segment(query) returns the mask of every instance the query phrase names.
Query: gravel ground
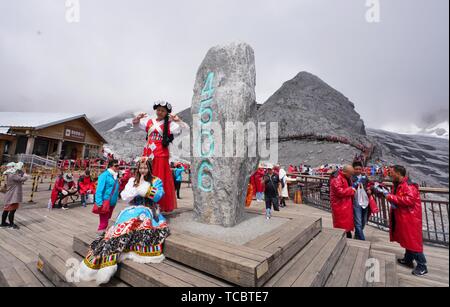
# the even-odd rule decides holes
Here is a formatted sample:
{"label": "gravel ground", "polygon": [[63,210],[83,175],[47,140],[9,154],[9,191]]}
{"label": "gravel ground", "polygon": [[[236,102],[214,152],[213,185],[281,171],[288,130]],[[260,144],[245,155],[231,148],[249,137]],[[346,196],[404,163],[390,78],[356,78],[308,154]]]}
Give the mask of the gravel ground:
{"label": "gravel ground", "polygon": [[290,220],[289,219],[274,217],[270,220],[266,220],[264,215],[246,213],[244,221],[234,227],[228,228],[216,225],[208,225],[193,221],[193,212],[187,212],[169,220],[169,224],[171,229],[184,232],[184,233],[189,232],[198,235],[204,236],[213,239],[223,241],[228,243],[242,245],[281,226]]}

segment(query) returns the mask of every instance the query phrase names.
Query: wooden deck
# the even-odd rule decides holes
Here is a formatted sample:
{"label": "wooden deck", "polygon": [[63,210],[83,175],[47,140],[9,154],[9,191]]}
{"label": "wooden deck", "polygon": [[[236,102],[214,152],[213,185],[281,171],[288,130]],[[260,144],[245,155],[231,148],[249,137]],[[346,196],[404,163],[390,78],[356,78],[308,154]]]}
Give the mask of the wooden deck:
{"label": "wooden deck", "polygon": [[[401,287],[449,287],[449,249],[437,246],[425,245],[424,250],[428,263],[429,274],[424,277],[416,277],[411,274],[411,270],[402,266],[395,264],[398,277],[398,285]],[[365,231],[367,241],[370,242],[372,254],[376,254],[376,252],[386,252],[394,254],[398,258],[403,258],[404,250],[399,244],[389,242],[389,234],[374,227],[368,226]],[[323,227],[328,228],[332,228],[332,220],[331,213],[305,205],[298,205],[288,201],[288,207],[281,210],[287,214],[301,214],[310,217],[315,217],[322,218]],[[262,210],[264,204],[255,202],[251,207]]]}
{"label": "wooden deck", "polygon": [[[291,252],[287,249],[282,265],[278,265],[274,276],[264,286],[399,286],[403,287],[418,286],[449,287],[449,250],[439,247],[425,246],[425,253],[429,262],[429,275],[419,278],[411,275],[411,270],[397,265],[393,256],[401,257],[404,252],[400,246],[389,242],[387,233],[372,227],[367,227],[366,232],[369,242],[359,242],[343,239],[341,233],[326,229],[331,227],[331,214],[305,205],[295,205],[289,201],[288,208],[282,209],[281,216],[306,216],[313,219],[321,219],[324,230],[299,252]],[[78,205],[67,211],[46,209],[49,196],[48,183],[44,183],[35,195],[36,204],[24,203],[16,214],[16,223],[20,226],[20,230],[0,229],[0,286],[52,287],[57,286],[93,286],[88,284],[67,283],[64,279],[67,269],[65,261],[70,258],[81,260],[81,256],[74,253],[73,247],[74,237],[87,233],[94,233],[98,225],[97,217],[90,212],[91,208],[82,208]],[[164,276],[169,286],[230,286],[231,283],[212,277],[210,272],[204,273],[168,259],[163,266],[143,266],[131,262],[123,266],[116,279],[108,285],[118,287],[138,285],[145,280],[147,286],[159,286],[154,284]],[[382,279],[381,283],[367,285],[364,278],[365,261],[370,257],[374,257],[380,261]],[[281,250],[277,244],[270,245],[269,240],[262,239],[250,243],[248,248],[258,246],[267,253]],[[182,194],[185,198],[178,203],[180,208],[188,209],[192,207],[192,192],[184,187]],[[41,266],[53,265],[45,275],[38,270],[38,258]],[[252,210],[264,212],[264,204],[255,202],[252,206]],[[125,205],[119,204],[113,219]],[[182,242],[182,237],[173,239],[178,243]],[[159,277],[152,280],[147,279],[152,275]],[[281,240],[283,236],[279,234],[277,240]],[[289,232],[288,226],[284,231]]]}

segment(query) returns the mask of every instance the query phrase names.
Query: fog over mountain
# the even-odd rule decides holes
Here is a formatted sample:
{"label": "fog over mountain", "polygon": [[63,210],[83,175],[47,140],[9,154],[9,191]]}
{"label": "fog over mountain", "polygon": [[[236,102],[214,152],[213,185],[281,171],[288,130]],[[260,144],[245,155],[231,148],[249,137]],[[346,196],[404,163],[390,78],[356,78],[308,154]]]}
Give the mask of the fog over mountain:
{"label": "fog over mountain", "polygon": [[0,1],[0,111],[82,112],[97,119],[106,119],[128,110],[148,110],[156,99],[170,100],[178,112],[190,106],[195,75],[199,64],[209,47],[234,41],[245,41],[255,49],[257,68],[257,102],[265,102],[278,89],[283,81],[292,79],[301,70],[310,71],[347,96],[363,119],[366,127],[381,128],[386,125],[407,126],[413,124],[421,127],[420,120],[427,111],[449,107],[449,0],[381,0],[380,23],[368,23],[365,17],[368,10],[365,0],[285,0],[281,1],[267,0],[177,0],[167,1],[145,0],[122,1],[118,0],[80,0],[80,23],[67,23],[65,1],[43,0]]}
{"label": "fog over mountain", "polygon": [[[320,78],[307,72],[301,72],[294,78],[286,82],[263,104],[258,106],[258,121],[280,123],[279,162],[283,166],[305,164],[316,166],[327,164],[338,164],[351,163],[355,155],[362,154],[359,145],[374,146],[375,150],[371,161],[381,160],[385,165],[401,164],[407,167],[413,180],[432,186],[448,186],[449,143],[448,138],[416,134],[406,135],[386,131],[365,128],[364,121],[355,109],[355,104]],[[108,146],[121,157],[130,159],[141,155],[145,140],[145,133],[133,127],[131,121],[137,112],[126,112],[96,124],[97,128],[102,131],[109,142]],[[191,112],[189,108],[177,114],[188,124],[192,124]],[[189,157],[183,157],[176,148],[172,148],[173,159],[189,160]],[[437,115],[428,121],[431,125],[434,120],[439,121],[443,119]]]}

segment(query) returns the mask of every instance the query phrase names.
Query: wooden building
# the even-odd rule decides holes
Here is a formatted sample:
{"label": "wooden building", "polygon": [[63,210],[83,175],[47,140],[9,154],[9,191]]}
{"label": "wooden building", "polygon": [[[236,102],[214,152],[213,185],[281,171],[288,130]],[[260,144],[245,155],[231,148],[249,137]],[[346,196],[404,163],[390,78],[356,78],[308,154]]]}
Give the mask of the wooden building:
{"label": "wooden building", "polygon": [[105,139],[85,114],[36,113],[18,112],[0,112],[0,164],[10,159],[19,154],[37,155],[45,158],[50,157],[56,159],[80,159],[101,157],[102,153],[103,145],[107,143]]}

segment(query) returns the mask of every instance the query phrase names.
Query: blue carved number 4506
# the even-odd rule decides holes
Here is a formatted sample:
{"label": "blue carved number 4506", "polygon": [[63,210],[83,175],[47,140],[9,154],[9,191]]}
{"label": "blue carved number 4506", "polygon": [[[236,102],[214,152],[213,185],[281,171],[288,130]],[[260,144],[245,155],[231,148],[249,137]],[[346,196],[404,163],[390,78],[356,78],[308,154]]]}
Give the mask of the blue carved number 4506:
{"label": "blue carved number 4506", "polygon": [[210,72],[207,77],[204,87],[202,90],[201,94],[203,98],[204,99],[208,99],[212,97],[214,93],[214,89],[213,85],[214,79],[214,73],[212,72]]}

